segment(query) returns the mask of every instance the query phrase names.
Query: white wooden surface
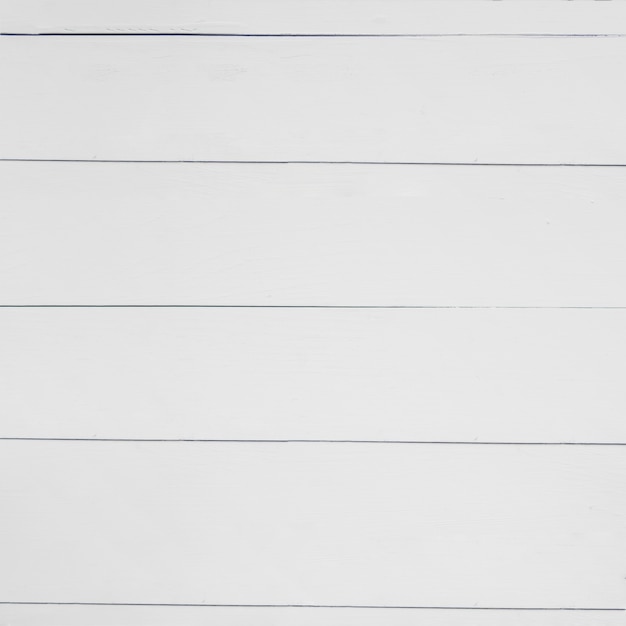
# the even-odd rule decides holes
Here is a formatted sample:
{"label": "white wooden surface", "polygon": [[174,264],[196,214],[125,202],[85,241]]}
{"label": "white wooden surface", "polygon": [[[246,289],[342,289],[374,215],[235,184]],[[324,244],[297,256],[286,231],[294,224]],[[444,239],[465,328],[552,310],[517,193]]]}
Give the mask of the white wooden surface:
{"label": "white wooden surface", "polygon": [[0,445],[0,473],[4,478],[1,552],[11,568],[3,568],[0,580],[4,595],[17,601],[132,602],[179,603],[554,607],[621,607],[624,599],[625,489],[626,458],[621,448],[527,448],[511,446],[429,446],[305,444],[171,444],[4,442]]}
{"label": "white wooden surface", "polygon": [[91,159],[387,161],[533,163],[626,163],[626,95],[621,78],[626,70],[626,38],[330,38],[82,37],[4,37],[0,43],[0,83],[10,86],[1,99],[0,138],[1,158]]}
{"label": "white wooden surface", "polygon": [[35,623],[50,626],[108,626],[120,624],[124,626],[205,626],[210,623],[222,626],[238,626],[252,623],[256,626],[292,626],[296,623],[300,626],[380,626],[547,626],[624,626],[624,613],[599,611],[589,612],[553,611],[548,614],[544,612],[499,610],[420,610],[310,609],[303,608],[285,609],[166,607],[75,606],[63,607],[43,606],[2,606],[3,617],[13,626],[30,626]]}
{"label": "white wooden surface", "polygon": [[437,441],[626,442],[626,398],[622,385],[626,366],[626,310],[444,310],[178,309],[58,309],[0,309],[0,405],[4,436],[25,437],[271,439],[378,439]]}
{"label": "white wooden surface", "polygon": [[[613,626],[625,620],[625,447],[625,442],[624,168],[582,164],[626,165],[625,2],[493,2],[398,0],[55,0],[0,0],[0,32],[0,65],[0,625],[45,626],[240,625],[367,626]],[[170,439],[307,439],[466,442],[462,444],[175,442]],[[293,164],[289,161],[461,162],[465,166]],[[356,608],[157,606],[183,604],[414,606],[422,608]],[[85,33],[232,35],[188,37],[89,36]],[[230,161],[234,163],[100,163],[96,161]],[[210,305],[224,308],[139,308],[132,305]],[[443,307],[451,308],[313,308],[330,306]],[[160,442],[97,441],[93,439],[166,439]]]}
{"label": "white wooden surface", "polygon": [[57,32],[147,33],[154,32],[275,34],[280,33],[313,34],[419,34],[446,35],[469,34],[625,34],[626,5],[622,1],[600,2],[577,2],[510,0],[499,2],[452,0],[211,0],[107,0],[57,0],[53,3],[46,0],[1,0],[0,15],[3,32]]}
{"label": "white wooden surface", "polygon": [[623,225],[626,178],[621,168],[520,168],[294,165],[176,164],[0,163],[0,183],[5,201],[0,216],[0,304],[199,304],[479,306],[626,306],[626,250]]}

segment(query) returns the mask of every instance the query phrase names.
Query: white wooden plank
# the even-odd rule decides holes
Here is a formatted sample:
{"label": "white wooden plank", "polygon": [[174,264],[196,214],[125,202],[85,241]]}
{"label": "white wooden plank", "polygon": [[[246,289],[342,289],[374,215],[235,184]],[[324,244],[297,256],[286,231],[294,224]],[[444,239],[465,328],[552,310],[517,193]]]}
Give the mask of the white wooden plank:
{"label": "white wooden plank", "polygon": [[13,601],[462,606],[621,608],[624,602],[625,488],[626,457],[620,448],[567,447],[342,445],[321,444],[171,444],[5,442],[1,445],[0,474],[4,479],[0,579],[4,597]]}
{"label": "white wooden plank", "polygon": [[540,34],[623,33],[626,8],[623,2],[499,2],[383,0],[210,0],[178,0],[174,3],[163,0],[109,0],[105,3],[94,0],[57,0],[53,3],[42,0],[2,0],[0,12],[4,32],[129,32],[244,33],[363,34],[398,34],[519,33]]}
{"label": "white wooden plank", "polygon": [[623,234],[626,179],[619,168],[482,168],[419,166],[371,166],[293,165],[1,163],[0,260],[0,304],[135,304],[505,306],[626,306],[626,249]]}
{"label": "white wooden plank", "polygon": [[626,38],[329,38],[59,37],[5,37],[1,42],[0,82],[5,86],[0,119],[1,156],[5,158],[84,159],[145,159],[482,162],[563,163],[626,163],[626,92],[621,79],[626,69]]}
{"label": "white wooden plank", "polygon": [[626,368],[626,312],[622,310],[486,310],[134,309],[0,309],[0,393],[1,437],[203,438],[214,439],[339,439],[449,441],[626,442],[626,398],[623,392],[623,373]]}
{"label": "white wooden plank", "polygon": [[346,626],[588,626],[624,626],[624,612],[586,611],[575,612],[561,611],[541,612],[517,611],[438,610],[400,610],[302,609],[203,608],[189,607],[94,607],[18,606],[0,606],[0,617],[12,626],[109,626],[113,625],[132,626],[205,626],[210,623],[222,626],[246,626],[252,623],[258,626]]}

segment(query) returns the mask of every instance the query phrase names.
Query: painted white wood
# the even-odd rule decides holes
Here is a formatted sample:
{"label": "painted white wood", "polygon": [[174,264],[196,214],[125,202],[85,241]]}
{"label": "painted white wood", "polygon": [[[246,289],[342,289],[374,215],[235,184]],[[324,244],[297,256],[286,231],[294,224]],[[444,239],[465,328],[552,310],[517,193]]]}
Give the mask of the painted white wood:
{"label": "painted white wood", "polygon": [[[281,625],[613,626],[625,618],[621,612],[3,606],[2,601],[365,604],[566,608],[624,608],[624,447],[599,446],[42,442],[0,442],[0,624],[44,625],[179,624]],[[536,35],[624,35],[625,2],[431,2],[391,0],[109,0],[5,0],[0,3],[1,32],[393,34],[434,35],[414,38],[1,38],[0,158],[402,161],[525,163],[626,163],[625,37],[532,37]],[[533,307],[625,307],[622,169],[382,166],[57,164],[0,163],[0,304],[200,304]],[[26,309],[0,308],[0,437],[52,437],[419,440],[423,441],[626,442],[622,372],[626,366],[625,310],[595,309]]]}
{"label": "painted white wood", "polygon": [[140,0],[57,0],[53,3],[43,0],[1,0],[0,17],[4,32],[152,32],[231,33],[374,34],[460,34],[506,33],[551,34],[612,34],[625,32],[626,5],[622,2],[538,2],[518,1],[494,2],[459,0],[442,1],[396,0],[252,0]]}
{"label": "painted white wood", "polygon": [[4,477],[0,579],[3,595],[16,601],[69,601],[190,603],[559,607],[624,607],[624,574],[626,458],[621,448],[561,447],[286,444],[168,444],[3,442],[0,446],[0,475]]}
{"label": "painted white wood", "polygon": [[388,166],[180,164],[0,163],[0,183],[3,202],[0,221],[0,304],[126,304],[512,306],[626,306],[626,250],[623,231],[626,178],[620,168],[482,168],[419,166]]}
{"label": "painted white wood", "polygon": [[626,163],[626,91],[622,78],[626,69],[626,38],[228,38],[158,37],[4,37],[0,43],[0,82],[4,87],[0,120],[0,154],[3,158],[84,159],[136,159],[396,161],[530,163]]}
{"label": "painted white wood", "polygon": [[336,626],[576,626],[624,626],[624,612],[565,612],[561,611],[541,612],[515,611],[437,610],[411,610],[289,609],[211,608],[177,607],[104,607],[0,606],[0,618],[12,626],[188,626],[206,626],[213,623],[222,626],[246,626],[252,623],[258,626]]}
{"label": "painted white wood", "polygon": [[0,409],[3,436],[24,437],[274,439],[377,439],[440,441],[626,442],[626,397],[623,391],[623,373],[626,369],[626,310],[476,310],[174,309],[131,309],[0,309]]}

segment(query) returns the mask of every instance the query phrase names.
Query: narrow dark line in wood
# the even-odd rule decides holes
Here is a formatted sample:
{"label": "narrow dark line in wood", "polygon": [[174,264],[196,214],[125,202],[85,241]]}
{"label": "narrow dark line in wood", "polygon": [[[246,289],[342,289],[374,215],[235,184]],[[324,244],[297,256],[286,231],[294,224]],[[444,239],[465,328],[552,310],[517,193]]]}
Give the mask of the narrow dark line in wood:
{"label": "narrow dark line in wood", "polygon": [[396,309],[419,310],[625,310],[626,306],[493,306],[453,305],[281,305],[277,304],[267,305],[250,305],[216,304],[205,305],[199,304],[0,304],[0,309],[9,308],[184,308],[231,309],[352,309],[375,310]]}
{"label": "narrow dark line in wood", "polygon": [[347,439],[214,439],[192,438],[76,438],[51,437],[0,437],[0,441],[19,441],[26,442],[30,441],[49,442],[80,442],[105,443],[109,442],[118,443],[223,443],[246,444],[288,444],[292,443],[317,444],[372,444],[395,445],[468,445],[517,446],[626,446],[626,442],[533,442],[499,441],[457,441],[435,440],[430,441],[422,440],[369,440]]}
{"label": "narrow dark line in wood", "polygon": [[164,164],[223,164],[246,165],[378,165],[444,166],[502,167],[626,167],[626,163],[509,163],[487,162],[437,162],[415,161],[343,161],[321,160],[178,160],[115,159],[56,159],[34,158],[0,158],[0,162],[35,162],[58,163],[109,163]]}
{"label": "narrow dark line in wood", "polygon": [[208,37],[217,38],[221,37],[230,38],[427,38],[434,37],[438,38],[479,37],[532,38],[620,38],[626,36],[622,33],[292,33],[238,33],[234,32],[226,33],[168,32],[75,32],[55,31],[30,33],[8,32],[0,33],[0,36],[19,37]]}
{"label": "narrow dark line in wood", "polygon": [[66,606],[107,606],[130,607],[191,607],[224,608],[284,608],[337,609],[383,609],[418,610],[465,610],[488,611],[619,611],[624,612],[626,608],[608,607],[502,607],[468,606],[426,606],[404,605],[333,605],[311,604],[212,604],[196,603],[128,603],[116,602],[112,603],[100,602],[22,602],[0,601],[0,605]]}

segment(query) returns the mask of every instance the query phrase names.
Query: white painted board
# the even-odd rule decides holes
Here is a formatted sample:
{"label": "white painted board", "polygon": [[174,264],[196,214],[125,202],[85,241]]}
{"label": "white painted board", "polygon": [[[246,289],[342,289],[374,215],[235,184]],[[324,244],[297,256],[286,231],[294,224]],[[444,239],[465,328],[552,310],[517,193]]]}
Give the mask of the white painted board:
{"label": "white painted board", "polygon": [[[388,0],[157,0],[1,0],[0,32],[52,34],[0,40],[0,450],[0,624],[39,626],[173,624],[391,626],[613,626],[624,621],[624,445],[626,440],[622,373],[626,366],[622,167],[553,167],[558,164],[626,164],[625,2],[445,2]],[[37,160],[233,161],[228,164],[52,163]],[[286,164],[291,161],[465,163],[471,166]],[[100,37],[80,33],[219,35],[206,37]],[[280,440],[272,443],[178,441],[174,439]],[[445,307],[371,309],[327,307]],[[165,441],[100,441],[93,438]]]}
{"label": "white painted board", "polygon": [[268,34],[277,33],[322,34],[468,34],[548,34],[569,35],[592,34],[623,34],[626,6],[622,1],[602,2],[535,2],[508,0],[501,2],[458,0],[231,0],[179,0],[172,2],[165,0],[57,0],[53,3],[43,0],[1,0],[0,16],[3,32],[58,32],[147,33],[156,32]]}
{"label": "white painted board", "polygon": [[253,623],[257,626],[310,626],[441,626],[588,626],[624,626],[624,611],[560,611],[462,610],[407,610],[399,609],[387,610],[300,608],[272,608],[256,609],[252,608],[180,607],[73,606],[0,606],[0,616],[12,626],[161,626],[205,626],[210,623],[222,626],[239,626]]}
{"label": "white painted board", "polygon": [[0,163],[0,304],[140,304],[414,306],[626,306],[626,250],[623,225],[626,178],[620,168],[543,168],[403,166],[55,163]]}
{"label": "white painted board", "polygon": [[626,310],[483,310],[249,309],[178,308],[4,309],[0,309],[0,410],[3,436],[19,437],[410,440],[433,441],[626,442],[626,399],[622,377],[626,367]]}
{"label": "white painted board", "polygon": [[626,69],[626,38],[477,38],[109,37],[4,37],[0,43],[0,82],[5,88],[0,111],[0,157],[30,159],[267,160],[541,163],[626,163],[626,91],[622,78]]}
{"label": "white painted board", "polygon": [[563,447],[283,444],[170,444],[6,442],[0,444],[0,474],[3,484],[0,581],[4,596],[19,601],[357,605],[618,608],[624,603],[625,487],[626,456],[621,448]]}

